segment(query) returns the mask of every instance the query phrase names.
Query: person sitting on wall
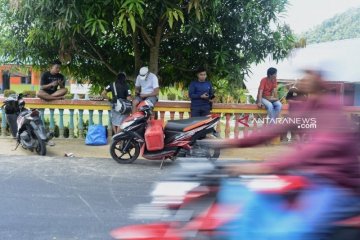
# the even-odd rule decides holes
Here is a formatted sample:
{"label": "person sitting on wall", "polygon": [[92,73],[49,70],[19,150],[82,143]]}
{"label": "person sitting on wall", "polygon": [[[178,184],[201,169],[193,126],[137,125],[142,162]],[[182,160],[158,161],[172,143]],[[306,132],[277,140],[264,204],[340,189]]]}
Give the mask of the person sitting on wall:
{"label": "person sitting on wall", "polygon": [[65,80],[64,76],[60,73],[61,63],[60,61],[54,61],[51,67],[50,71],[44,72],[41,78],[41,87],[37,95],[40,98],[47,101],[64,99],[64,97],[68,91],[65,87]]}
{"label": "person sitting on wall", "polygon": [[159,90],[159,86],[158,77],[154,74],[149,71],[148,67],[142,67],[139,72],[139,74],[136,79],[135,88],[135,92],[136,96],[134,100],[133,101],[133,113],[136,112],[136,107],[141,101],[146,100],[150,101],[153,105],[154,106],[158,100]]}
{"label": "person sitting on wall", "polygon": [[267,77],[266,77],[261,80],[259,88],[258,93],[257,103],[258,107],[262,107],[263,104],[266,107],[268,114],[269,119],[274,119],[278,117],[281,111],[282,107],[282,105],[277,95],[277,69],[275,68],[269,68],[267,71]]}

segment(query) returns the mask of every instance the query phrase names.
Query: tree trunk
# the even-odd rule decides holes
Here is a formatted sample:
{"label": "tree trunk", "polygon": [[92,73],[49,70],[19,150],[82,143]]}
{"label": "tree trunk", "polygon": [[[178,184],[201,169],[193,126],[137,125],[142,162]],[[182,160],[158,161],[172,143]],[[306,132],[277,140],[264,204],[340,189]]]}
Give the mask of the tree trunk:
{"label": "tree trunk", "polygon": [[158,26],[156,30],[154,45],[150,47],[150,53],[149,70],[153,73],[157,75],[159,70],[159,55],[161,38],[162,36],[164,23],[161,21]]}
{"label": "tree trunk", "polygon": [[134,51],[135,63],[134,76],[136,76],[138,72],[142,65],[141,56],[141,52],[139,44],[139,34],[138,30],[136,30],[133,36],[132,42],[133,44]]}
{"label": "tree trunk", "polygon": [[154,47],[150,47],[150,54],[149,69],[151,73],[157,74],[158,72],[159,50],[159,46],[152,46]]}

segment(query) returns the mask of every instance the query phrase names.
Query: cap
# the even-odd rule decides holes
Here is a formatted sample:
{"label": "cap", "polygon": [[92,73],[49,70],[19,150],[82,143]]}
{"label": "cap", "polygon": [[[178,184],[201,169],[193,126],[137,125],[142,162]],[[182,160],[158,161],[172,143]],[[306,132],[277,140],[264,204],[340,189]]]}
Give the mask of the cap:
{"label": "cap", "polygon": [[149,72],[149,71],[148,67],[142,67],[139,72],[139,76],[141,80],[145,80],[146,77]]}

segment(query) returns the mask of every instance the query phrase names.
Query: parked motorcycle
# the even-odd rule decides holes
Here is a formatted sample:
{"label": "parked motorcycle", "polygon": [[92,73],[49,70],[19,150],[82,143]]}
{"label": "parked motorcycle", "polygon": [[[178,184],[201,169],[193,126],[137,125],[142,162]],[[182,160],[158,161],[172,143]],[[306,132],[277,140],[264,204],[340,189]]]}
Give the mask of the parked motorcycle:
{"label": "parked motorcycle", "polygon": [[[183,165],[184,171],[178,170],[165,180],[157,182],[151,194],[152,200],[150,204],[139,205],[132,214],[132,217],[143,222],[153,220],[153,223],[126,226],[115,229],[110,233],[114,239],[123,240],[185,240],[195,239],[200,240],[223,239],[227,239],[234,229],[231,225],[232,221],[238,217],[241,212],[241,207],[236,200],[236,204],[228,203],[222,203],[219,199],[219,194],[220,187],[225,179],[229,179],[229,175],[222,170],[225,165],[212,165],[208,162],[197,161],[192,159]],[[280,194],[287,197],[290,204],[295,198],[297,193],[308,186],[308,181],[304,178],[299,176],[281,175],[276,175],[264,176],[242,176],[235,178],[237,183],[258,192],[265,194]],[[358,212],[351,217],[340,222],[334,223],[332,234],[328,240],[348,240],[357,239],[360,233],[360,216]],[[293,205],[296,207],[296,200]],[[237,199],[242,196],[236,196]]]}
{"label": "parked motorcycle", "polygon": [[174,120],[168,121],[164,129],[162,120],[151,120],[152,112],[152,103],[145,100],[138,105],[137,112],[126,118],[120,127],[123,131],[113,136],[110,151],[112,158],[119,163],[133,163],[140,155],[146,159],[153,160],[162,160],[169,159],[174,160],[178,157],[204,157],[215,161],[220,155],[220,150],[197,145],[197,140],[207,137],[216,137],[217,135],[215,128],[221,118],[219,116],[197,117],[181,120]]}
{"label": "parked motorcycle", "polygon": [[13,94],[5,99],[3,107],[2,107],[5,112],[12,136],[17,140],[16,150],[20,144],[24,148],[31,151],[35,151],[40,155],[46,155],[46,143],[53,137],[53,133],[47,133],[41,120],[39,111],[35,109],[30,110],[25,108],[25,102],[22,94],[17,95]]}

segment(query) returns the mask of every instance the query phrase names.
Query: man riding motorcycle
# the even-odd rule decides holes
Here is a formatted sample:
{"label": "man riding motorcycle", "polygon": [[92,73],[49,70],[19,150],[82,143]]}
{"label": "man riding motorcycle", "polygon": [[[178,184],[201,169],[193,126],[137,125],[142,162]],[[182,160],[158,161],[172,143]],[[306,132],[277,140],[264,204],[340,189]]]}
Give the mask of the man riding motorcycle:
{"label": "man riding motorcycle", "polygon": [[[326,239],[331,232],[331,224],[359,212],[360,192],[359,188],[360,173],[357,143],[359,139],[357,134],[347,118],[343,114],[338,99],[323,92],[326,88],[326,75],[324,71],[316,69],[305,70],[306,75],[298,84],[299,91],[309,95],[308,100],[296,108],[288,120],[281,124],[272,124],[251,135],[247,138],[224,141],[201,141],[206,145],[216,148],[249,147],[261,144],[293,129],[301,130],[311,137],[311,141],[299,143],[301,147],[285,155],[260,163],[252,163],[233,166],[228,170],[235,175],[246,174],[271,174],[287,171],[295,171],[307,177],[310,181],[311,185],[297,196],[297,203],[301,206],[295,210],[288,209],[281,215],[271,218],[268,214],[276,208],[280,210],[283,205],[278,203],[282,199],[265,199],[260,195],[253,193],[242,212],[242,217],[237,226],[237,233],[233,239],[314,239]],[[302,125],[310,121],[312,125]],[[286,227],[281,223],[286,223]]]}

